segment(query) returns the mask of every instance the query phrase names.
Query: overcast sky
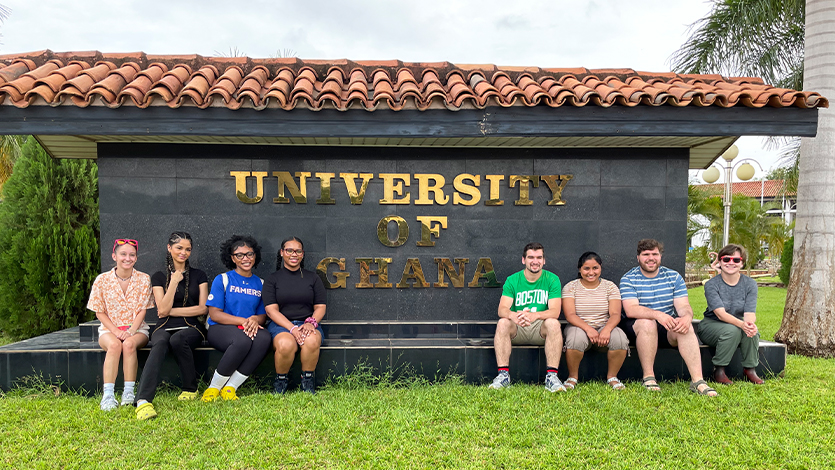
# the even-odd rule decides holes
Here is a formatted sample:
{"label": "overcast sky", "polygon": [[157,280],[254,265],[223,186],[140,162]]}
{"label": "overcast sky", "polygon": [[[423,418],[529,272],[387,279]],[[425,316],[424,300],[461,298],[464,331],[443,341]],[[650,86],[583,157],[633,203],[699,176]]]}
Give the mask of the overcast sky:
{"label": "overcast sky", "polygon": [[[131,0],[0,0],[12,11],[0,29],[0,54],[20,53],[49,49],[56,51],[142,52],[157,54],[198,54],[206,56],[228,54],[232,48],[254,58],[274,57],[289,49],[301,59],[401,60],[411,62],[438,62],[554,67],[631,68],[638,71],[669,72],[671,55],[686,40],[688,26],[707,14],[711,5],[704,0],[540,0],[425,0],[407,3],[396,0],[309,1]],[[776,164],[777,152],[763,149],[759,138],[744,138],[739,141],[740,157],[755,157],[767,170]]]}

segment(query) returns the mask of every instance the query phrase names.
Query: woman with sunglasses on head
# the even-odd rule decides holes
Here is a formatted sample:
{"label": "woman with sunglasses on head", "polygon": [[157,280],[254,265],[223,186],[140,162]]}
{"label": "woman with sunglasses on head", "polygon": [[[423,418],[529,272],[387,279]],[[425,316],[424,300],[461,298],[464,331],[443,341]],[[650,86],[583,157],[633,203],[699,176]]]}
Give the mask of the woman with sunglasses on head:
{"label": "woman with sunglasses on head", "polygon": [[270,344],[270,334],[262,328],[266,318],[262,296],[263,281],[251,272],[261,262],[261,249],[256,240],[248,236],[234,235],[221,245],[221,259],[230,270],[214,278],[208,298],[209,317],[208,340],[211,346],[224,353],[209,384],[202,397],[203,402],[210,402],[220,397],[226,400],[237,400],[236,391],[265,357]]}
{"label": "woman with sunglasses on head", "polygon": [[746,261],[747,253],[744,247],[734,244],[728,244],[717,253],[719,274],[705,283],[705,294],[708,306],[704,314],[704,319],[699,323],[697,333],[703,343],[715,347],[715,354],[713,358],[714,370],[713,378],[716,382],[728,385],[732,384],[726,373],[725,368],[730,362],[737,348],[741,349],[743,372],[748,381],[761,385],[764,381],[758,377],[755,369],[759,363],[758,349],[760,337],[756,323],[757,283],[752,279],[740,273]]}
{"label": "woman with sunglasses on head", "polygon": [[157,271],[151,278],[152,287],[159,319],[151,336],[151,351],[143,369],[136,401],[136,418],[142,420],[153,418],[157,415],[152,404],[159,381],[160,368],[170,348],[179,367],[182,380],[182,392],[177,399],[182,401],[193,400],[198,397],[197,373],[194,365],[193,350],[202,344],[207,334],[201,317],[207,313],[208,282],[206,274],[201,270],[191,267],[189,261],[193,245],[191,235],[185,232],[173,232],[168,239],[165,271]]}
{"label": "woman with sunglasses on head", "polygon": [[138,366],[137,351],[148,343],[149,327],[144,321],[146,309],[154,306],[151,290],[151,280],[147,274],[137,271],[134,267],[137,260],[138,242],[132,239],[115,239],[112,251],[112,258],[116,264],[114,268],[97,276],[92,287],[87,308],[95,312],[101,323],[98,332],[100,345],[106,352],[103,368],[103,385],[104,391],[100,406],[101,410],[108,411],[115,409],[118,405],[115,396],[115,385],[120,357],[123,364],[124,386],[120,405],[132,405],[134,401],[134,388]]}
{"label": "woman with sunglasses on head", "polygon": [[278,257],[276,271],[267,278],[264,287],[264,302],[269,321],[267,325],[275,350],[275,367],[277,375],[273,385],[274,393],[281,394],[286,392],[289,382],[288,374],[294,360],[296,352],[300,350],[302,372],[301,389],[306,392],[315,393],[315,381],[314,372],[318,362],[323,333],[320,323],[326,313],[326,292],[322,281],[315,272],[304,269],[304,249],[302,241],[296,237],[290,237],[282,242]]}
{"label": "woman with sunglasses on head", "polygon": [[628,347],[628,340],[624,332],[618,327],[621,317],[622,305],[620,291],[617,285],[601,277],[602,269],[602,258],[594,252],[584,252],[578,260],[578,279],[569,282],[563,289],[562,309],[568,324],[565,329],[565,336],[566,359],[569,375],[564,384],[568,389],[574,389],[578,385],[579,367],[585,352],[592,348],[607,351],[608,366],[607,375],[607,384],[614,390],[622,390],[626,387],[617,377],[627,355]]}

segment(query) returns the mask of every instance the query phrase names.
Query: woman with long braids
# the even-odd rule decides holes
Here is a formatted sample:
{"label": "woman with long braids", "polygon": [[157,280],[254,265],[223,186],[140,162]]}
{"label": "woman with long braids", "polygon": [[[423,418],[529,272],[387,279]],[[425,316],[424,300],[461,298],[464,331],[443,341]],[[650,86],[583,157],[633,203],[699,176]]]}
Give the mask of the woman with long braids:
{"label": "woman with long braids", "polygon": [[221,245],[221,260],[231,270],[214,277],[207,303],[209,310],[208,340],[210,345],[223,353],[209,386],[201,397],[204,402],[211,402],[219,397],[225,400],[237,400],[237,390],[262,361],[270,345],[269,333],[262,328],[266,318],[262,299],[262,280],[252,272],[261,261],[261,249],[256,240],[248,236],[234,235]]}
{"label": "woman with long braids", "polygon": [[302,241],[296,237],[290,237],[282,242],[278,257],[276,271],[267,278],[264,285],[264,304],[269,320],[267,327],[272,337],[275,350],[275,367],[277,375],[273,385],[275,393],[282,394],[286,392],[289,382],[288,374],[294,360],[296,352],[300,350],[302,371],[301,390],[315,394],[315,381],[314,372],[318,362],[323,333],[320,323],[326,312],[326,292],[322,281],[317,274],[304,268],[304,249]]}
{"label": "woman with long braids", "polygon": [[142,373],[136,403],[136,417],[142,421],[158,416],[152,404],[158,384],[161,366],[170,348],[179,367],[182,381],[182,392],[177,399],[182,401],[193,400],[198,397],[197,375],[192,351],[206,339],[206,331],[201,317],[207,313],[208,281],[205,272],[190,266],[189,261],[193,246],[191,234],[179,231],[171,234],[167,243],[166,269],[153,274],[151,281],[159,319],[151,336],[151,350]]}
{"label": "woman with long braids", "polygon": [[99,275],[93,284],[87,306],[88,309],[94,311],[101,324],[98,331],[100,345],[106,352],[103,368],[103,395],[100,405],[101,410],[108,411],[115,409],[119,405],[115,397],[115,385],[120,357],[123,363],[124,387],[121,399],[121,406],[132,405],[134,401],[134,388],[138,367],[137,351],[148,343],[149,328],[145,321],[146,309],[154,307],[150,277],[134,268],[138,252],[138,242],[133,239],[120,239],[113,241],[112,258],[116,264],[114,268]]}

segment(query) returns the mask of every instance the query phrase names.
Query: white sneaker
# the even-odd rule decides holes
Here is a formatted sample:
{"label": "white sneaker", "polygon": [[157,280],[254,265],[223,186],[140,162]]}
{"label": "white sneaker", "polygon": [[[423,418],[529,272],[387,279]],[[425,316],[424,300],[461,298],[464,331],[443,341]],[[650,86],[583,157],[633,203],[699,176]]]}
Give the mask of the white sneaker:
{"label": "white sneaker", "polygon": [[545,386],[546,390],[550,392],[562,392],[566,391],[566,387],[563,384],[558,377],[556,373],[552,372],[546,373]]}
{"label": "white sneaker", "polygon": [[104,395],[100,403],[100,409],[103,411],[111,411],[117,408],[118,404],[114,395]]}
{"label": "white sneaker", "polygon": [[135,396],[133,392],[126,392],[122,394],[121,401],[121,406],[131,406],[133,405],[135,400]]}
{"label": "white sneaker", "polygon": [[510,385],[510,380],[508,372],[503,371],[496,376],[493,381],[489,386],[490,389],[499,389],[507,387]]}

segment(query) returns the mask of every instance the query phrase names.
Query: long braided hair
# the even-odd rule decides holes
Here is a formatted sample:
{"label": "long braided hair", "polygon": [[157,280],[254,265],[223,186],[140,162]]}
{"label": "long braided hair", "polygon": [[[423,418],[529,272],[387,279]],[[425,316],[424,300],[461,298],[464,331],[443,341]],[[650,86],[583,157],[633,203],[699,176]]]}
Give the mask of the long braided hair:
{"label": "long braided hair", "polygon": [[[284,250],[286,243],[292,241],[298,242],[301,246],[302,250],[304,250],[304,245],[301,239],[297,237],[293,236],[282,241],[280,249],[277,258],[276,271],[283,269],[283,259],[281,255],[281,250]],[[303,255],[300,265],[300,270],[299,272],[302,278],[305,267],[305,259]]]}
{"label": "long braided hair", "polygon": [[[193,247],[192,236],[188,233],[183,231],[175,231],[170,236],[168,242],[168,247],[171,247],[182,240],[188,240]],[[187,303],[189,291],[189,276],[190,266],[188,258],[185,262],[183,277],[184,295],[182,307],[185,307]],[[170,284],[171,275],[175,270],[175,268],[172,256],[169,251],[166,256],[166,286]]]}

